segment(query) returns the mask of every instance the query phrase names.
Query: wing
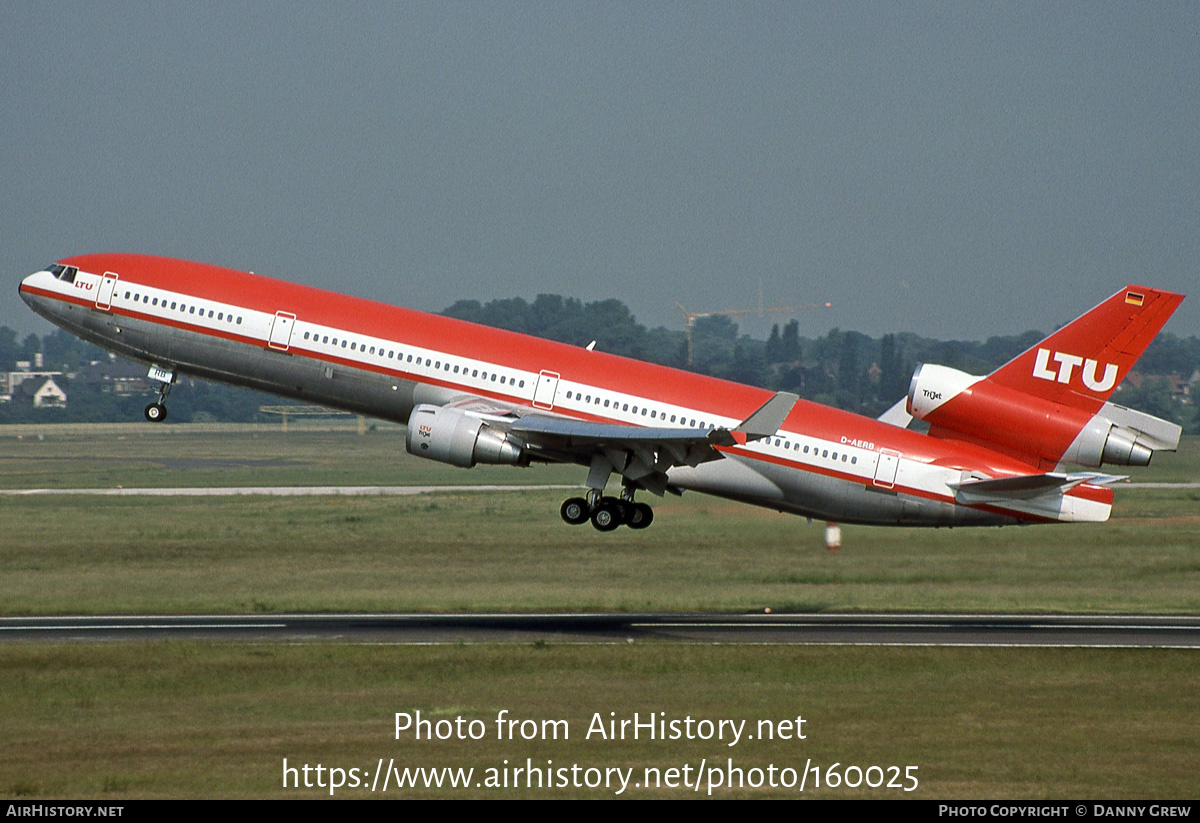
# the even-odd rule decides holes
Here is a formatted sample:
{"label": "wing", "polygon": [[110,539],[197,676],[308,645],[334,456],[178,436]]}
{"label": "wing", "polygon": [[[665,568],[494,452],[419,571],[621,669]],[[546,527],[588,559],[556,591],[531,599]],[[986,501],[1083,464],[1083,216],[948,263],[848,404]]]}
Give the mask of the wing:
{"label": "wing", "polygon": [[776,433],[798,400],[796,395],[780,391],[734,429],[718,428],[664,428],[584,421],[534,412],[509,420],[496,420],[491,424],[505,429],[510,439],[517,439],[530,454],[556,462],[573,462],[589,465],[595,476],[589,474],[589,486],[602,488],[602,482],[612,471],[620,474],[629,484],[661,496],[667,491],[679,493],[668,484],[667,473],[674,466],[694,466],[723,457],[718,447],[728,447],[771,436]]}

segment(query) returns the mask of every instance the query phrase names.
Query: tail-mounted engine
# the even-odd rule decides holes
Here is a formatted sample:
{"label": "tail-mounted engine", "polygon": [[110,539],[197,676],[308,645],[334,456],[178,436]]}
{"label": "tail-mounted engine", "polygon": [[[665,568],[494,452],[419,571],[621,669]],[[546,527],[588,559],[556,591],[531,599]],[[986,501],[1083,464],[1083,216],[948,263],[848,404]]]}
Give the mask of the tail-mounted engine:
{"label": "tail-mounted engine", "polygon": [[910,383],[907,406],[909,413],[947,434],[954,433],[976,443],[987,444],[1011,454],[1037,458],[1054,463],[1065,462],[1094,467],[1104,464],[1146,466],[1155,450],[1176,450],[1181,432],[1180,427],[1150,415],[1105,402],[1095,411],[1067,405],[942,366],[925,364],[918,367]]}
{"label": "tail-mounted engine", "polygon": [[424,404],[415,407],[409,418],[405,446],[410,454],[461,467],[472,467],[478,463],[491,464],[528,465],[529,457],[520,446],[510,441],[505,433],[489,425],[485,420],[454,409]]}

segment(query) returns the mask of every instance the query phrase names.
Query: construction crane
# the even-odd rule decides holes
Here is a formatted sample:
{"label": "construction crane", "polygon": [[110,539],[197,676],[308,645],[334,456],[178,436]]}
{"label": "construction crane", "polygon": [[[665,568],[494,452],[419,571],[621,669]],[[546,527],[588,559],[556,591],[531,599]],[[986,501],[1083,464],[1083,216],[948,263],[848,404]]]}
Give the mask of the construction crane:
{"label": "construction crane", "polygon": [[762,308],[761,294],[760,290],[760,306],[755,309],[730,309],[705,312],[689,312],[679,301],[675,301],[675,305],[681,310],[685,318],[685,329],[687,344],[687,364],[690,369],[693,363],[693,328],[696,318],[716,316],[727,316],[736,317],[748,315],[757,315],[762,316],[775,313],[794,313],[802,311],[828,308],[832,308],[832,302],[807,304],[796,306]]}

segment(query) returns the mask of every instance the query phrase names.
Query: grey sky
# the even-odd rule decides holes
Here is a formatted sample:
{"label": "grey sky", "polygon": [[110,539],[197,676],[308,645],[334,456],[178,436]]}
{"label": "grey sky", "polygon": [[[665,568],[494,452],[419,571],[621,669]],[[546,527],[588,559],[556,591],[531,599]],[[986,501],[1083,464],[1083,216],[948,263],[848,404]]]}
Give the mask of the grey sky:
{"label": "grey sky", "polygon": [[618,296],[648,325],[683,326],[675,299],[694,310],[754,307],[760,278],[767,305],[832,300],[835,311],[800,316],[803,335],[843,328],[976,339],[1065,323],[1130,281],[1189,293],[1168,331],[1200,335],[1200,3],[231,3],[6,3],[0,4],[0,254],[4,283],[0,322],[26,332],[48,330],[16,297],[19,277],[55,259],[84,251],[138,251],[223,264],[425,310],[438,310],[455,301],[555,292],[590,300]]}

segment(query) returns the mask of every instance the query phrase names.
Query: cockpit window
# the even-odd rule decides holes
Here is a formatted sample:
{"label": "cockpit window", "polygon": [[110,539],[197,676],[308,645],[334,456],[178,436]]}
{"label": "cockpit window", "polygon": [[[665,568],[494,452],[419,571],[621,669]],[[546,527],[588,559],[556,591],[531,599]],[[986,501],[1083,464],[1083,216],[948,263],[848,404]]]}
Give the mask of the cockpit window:
{"label": "cockpit window", "polygon": [[68,283],[73,283],[78,272],[78,268],[71,266],[66,266],[59,264],[53,264],[46,269],[58,279],[62,280]]}

